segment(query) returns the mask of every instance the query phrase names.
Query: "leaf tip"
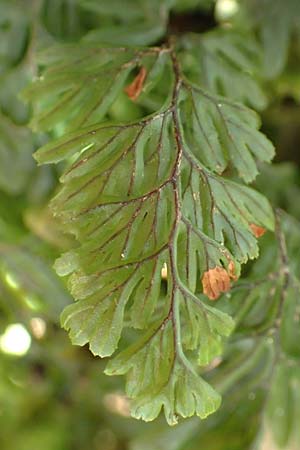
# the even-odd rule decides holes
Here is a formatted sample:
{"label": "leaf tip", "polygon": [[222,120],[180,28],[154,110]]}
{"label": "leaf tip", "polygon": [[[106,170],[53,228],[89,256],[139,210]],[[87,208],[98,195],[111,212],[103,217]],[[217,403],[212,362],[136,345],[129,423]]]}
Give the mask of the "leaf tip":
{"label": "leaf tip", "polygon": [[230,290],[230,278],[233,278],[234,265],[232,265],[229,272],[224,268],[217,266],[212,269],[210,269],[203,274],[202,280],[203,292],[210,300],[214,300],[218,299],[221,294]]}

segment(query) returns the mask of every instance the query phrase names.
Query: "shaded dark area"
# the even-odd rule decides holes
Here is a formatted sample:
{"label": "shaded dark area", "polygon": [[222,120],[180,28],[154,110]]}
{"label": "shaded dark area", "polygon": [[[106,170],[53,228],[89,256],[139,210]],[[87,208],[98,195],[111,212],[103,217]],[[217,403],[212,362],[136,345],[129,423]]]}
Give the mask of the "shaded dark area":
{"label": "shaded dark area", "polygon": [[292,97],[286,96],[280,103],[275,105],[263,113],[263,129],[267,135],[271,137],[276,147],[276,151],[275,162],[279,162],[290,161],[295,162],[298,166],[300,163],[300,104]]}
{"label": "shaded dark area", "polygon": [[188,32],[192,32],[199,33],[207,31],[217,26],[217,23],[215,19],[213,7],[210,11],[194,11],[182,13],[177,13],[171,12],[169,19],[168,30],[168,34],[180,34]]}

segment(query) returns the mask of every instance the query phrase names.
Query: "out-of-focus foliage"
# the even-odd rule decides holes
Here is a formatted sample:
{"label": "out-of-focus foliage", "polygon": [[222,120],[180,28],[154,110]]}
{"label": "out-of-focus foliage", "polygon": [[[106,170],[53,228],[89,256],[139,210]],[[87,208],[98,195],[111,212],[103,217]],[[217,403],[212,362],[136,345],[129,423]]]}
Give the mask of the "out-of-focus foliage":
{"label": "out-of-focus foliage", "polygon": [[[298,1],[214,0],[109,0],[0,0],[0,448],[4,450],[165,450],[248,450],[299,449],[300,391],[300,224],[299,129],[300,43],[299,35],[300,13]],[[165,183],[173,166],[178,168],[174,147],[179,133],[192,160],[181,160],[183,213],[178,250],[180,276],[201,300],[210,319],[208,329],[202,316],[187,304],[181,290],[183,346],[190,362],[180,365],[174,353],[170,320],[149,342],[151,313],[155,309],[155,325],[165,315],[166,301],[171,294],[162,275],[168,257],[159,254],[156,266],[136,268],[130,292],[120,291],[119,302],[111,307],[109,296],[91,317],[83,314],[86,302],[97,303],[105,278],[95,282],[94,276],[113,264],[114,278],[122,281],[123,274],[115,267],[120,257],[109,249],[94,259],[90,257],[115,226],[128,231],[126,250],[132,258],[151,227],[147,221],[135,222],[135,217],[151,217],[152,203],[137,205],[125,213],[112,207],[102,218],[98,203],[116,200],[126,201],[125,184],[130,195],[147,193],[150,185]],[[240,280],[212,306],[201,292],[201,282],[193,279],[198,264],[198,278],[203,275],[202,259],[207,250],[212,266],[220,262],[229,270],[227,257],[222,260],[217,250],[218,235],[209,230],[210,219],[226,231],[226,242],[238,273],[239,265],[258,252],[247,225],[259,217],[256,225],[272,228],[271,214],[264,214],[267,203],[253,188],[268,198],[276,213],[275,233],[269,232],[259,239],[260,257],[244,265]],[[98,149],[111,138],[107,148],[117,157],[125,144],[140,138],[136,160],[137,177],[121,177],[117,162],[106,193],[93,180],[103,181],[110,159]],[[170,240],[173,194],[166,189],[157,198],[156,238],[149,234],[147,256]],[[178,123],[171,115],[174,75],[167,47],[173,28],[177,34],[177,56],[186,78],[177,93]],[[125,329],[120,346],[123,351],[106,366],[106,360],[92,357],[87,348],[73,347],[59,323],[60,312],[69,304],[62,317],[75,343],[91,342],[93,352],[104,356],[116,347],[123,325]],[[221,408],[208,419],[190,418],[170,429],[161,416],[149,425],[130,419],[130,406],[134,416],[154,419],[163,403],[169,423],[178,421],[177,414],[205,416],[219,404],[219,395],[223,397]],[[209,191],[212,186],[210,213],[195,221],[188,208],[197,207],[197,192]],[[271,158],[272,148],[256,130],[259,124],[247,105],[262,112],[263,130],[278,148],[278,159],[271,167],[262,162]],[[64,251],[65,255],[55,266],[61,274],[76,270],[71,283],[75,303],[52,267],[55,259]],[[134,102],[125,91],[144,67],[148,73],[141,90]],[[125,395],[122,378],[104,376],[105,365],[108,373],[128,373],[127,394],[138,397],[133,406]],[[62,161],[55,167],[37,167],[31,155],[40,147],[39,158],[44,161]],[[163,146],[166,157],[157,166],[149,149]],[[193,228],[201,223],[210,240],[196,241]],[[126,299],[131,312],[122,319],[118,306]],[[164,388],[171,360],[174,366],[173,382]],[[210,181],[207,185],[195,170],[195,160]],[[83,161],[92,157],[96,148],[96,162],[84,170]],[[243,186],[238,177],[250,182],[260,173],[250,188]],[[133,324],[145,331],[144,338],[128,326]],[[80,241],[80,248],[66,232],[70,229]],[[214,217],[216,206],[228,219]],[[149,301],[145,312],[138,301],[144,298]],[[48,206],[53,195],[52,208],[58,213],[53,217]],[[234,225],[230,234],[225,225],[227,219]],[[202,255],[198,263],[189,248]],[[233,325],[230,315],[236,323],[230,338],[225,340]],[[122,132],[114,125],[127,123]],[[129,168],[132,161],[124,159],[123,166]],[[59,192],[59,177],[66,187]],[[78,278],[76,262],[83,271]],[[155,46],[154,54],[144,46]],[[225,202],[224,189],[231,193]],[[79,181],[85,195],[77,190]],[[119,252],[122,243],[113,243]],[[91,215],[80,216],[88,208]],[[192,25],[187,30],[186,16]],[[236,107],[235,100],[246,106]]]}
{"label": "out-of-focus foliage", "polygon": [[261,77],[262,59],[261,49],[254,38],[251,34],[236,32],[226,28],[211,31],[202,35],[194,34],[186,37],[185,48],[190,51],[182,51],[183,57],[189,60],[185,61],[189,68],[189,74],[195,82],[201,83],[205,88],[217,93],[249,105],[257,109],[265,108],[267,100],[257,77]]}
{"label": "out-of-focus foliage", "polygon": [[281,0],[242,0],[241,5],[240,16],[236,19],[243,21],[243,17],[249,27],[253,27],[258,31],[258,35],[262,43],[264,60],[264,74],[269,78],[275,78],[283,69],[288,57],[290,43],[292,39],[299,38],[300,22],[300,3],[296,0],[288,0],[284,2]]}

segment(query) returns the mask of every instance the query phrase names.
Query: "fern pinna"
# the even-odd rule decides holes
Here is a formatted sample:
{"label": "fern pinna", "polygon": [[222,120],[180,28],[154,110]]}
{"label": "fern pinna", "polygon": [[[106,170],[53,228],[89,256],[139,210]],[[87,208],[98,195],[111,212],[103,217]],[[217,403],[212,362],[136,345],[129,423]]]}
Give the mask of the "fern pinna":
{"label": "fern pinna", "polygon": [[[274,229],[274,217],[269,203],[262,195],[246,185],[254,180],[258,172],[257,161],[270,161],[274,153],[273,146],[259,130],[260,121],[256,113],[245,106],[218,94],[219,85],[228,86],[228,72],[219,72],[220,83],[205,85],[197,41],[191,36],[160,47],[134,48],[108,48],[90,43],[55,47],[39,55],[43,73],[23,94],[35,105],[32,126],[35,130],[54,130],[62,136],[42,147],[35,156],[39,164],[65,162],[60,190],[52,202],[53,211],[61,220],[64,228],[75,236],[78,244],[55,263],[59,275],[69,276],[69,288],[76,301],[62,312],[62,324],[69,331],[73,343],[79,345],[88,343],[93,354],[108,358],[120,347],[119,353],[108,361],[106,374],[127,374],[126,392],[131,399],[132,416],[148,421],[156,418],[162,408],[169,424],[176,424],[179,416],[188,417],[195,414],[204,418],[218,409],[221,400],[220,395],[202,376],[214,358],[222,353],[224,340],[234,328],[234,320],[215,303],[210,302],[229,290],[240,276],[241,265],[258,256],[257,240],[265,231]],[[119,97],[136,106],[135,117],[117,123],[110,111]],[[226,57],[217,60],[219,64],[229,64]]]}

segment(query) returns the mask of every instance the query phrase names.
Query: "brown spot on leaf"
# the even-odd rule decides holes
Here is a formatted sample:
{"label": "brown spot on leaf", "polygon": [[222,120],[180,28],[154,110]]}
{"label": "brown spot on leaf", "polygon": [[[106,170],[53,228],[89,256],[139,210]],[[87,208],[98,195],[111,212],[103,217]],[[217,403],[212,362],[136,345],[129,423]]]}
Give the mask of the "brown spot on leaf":
{"label": "brown spot on leaf", "polygon": [[134,101],[138,98],[141,93],[147,73],[146,69],[142,66],[139,72],[131,83],[124,89],[130,99]]}
{"label": "brown spot on leaf", "polygon": [[216,267],[205,272],[202,278],[203,292],[210,300],[215,300],[219,297],[221,293],[226,292],[230,289],[230,276],[228,272],[224,268],[216,266]]}
{"label": "brown spot on leaf", "polygon": [[257,238],[261,237],[266,231],[266,229],[262,227],[255,224],[250,224],[250,228],[252,232],[255,236]]}

